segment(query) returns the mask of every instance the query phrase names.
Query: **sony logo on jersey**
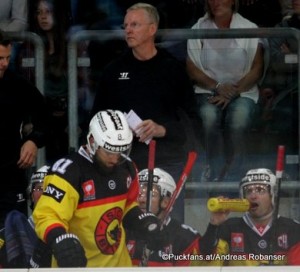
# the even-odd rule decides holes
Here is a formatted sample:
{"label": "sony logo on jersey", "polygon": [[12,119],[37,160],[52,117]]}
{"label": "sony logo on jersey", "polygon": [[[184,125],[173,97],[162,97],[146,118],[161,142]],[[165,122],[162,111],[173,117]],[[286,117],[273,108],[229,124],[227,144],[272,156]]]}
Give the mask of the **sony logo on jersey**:
{"label": "sony logo on jersey", "polygon": [[60,189],[54,185],[53,184],[49,184],[46,188],[46,189],[43,194],[48,196],[52,198],[58,202],[60,203],[62,200],[65,194],[65,191],[64,191]]}

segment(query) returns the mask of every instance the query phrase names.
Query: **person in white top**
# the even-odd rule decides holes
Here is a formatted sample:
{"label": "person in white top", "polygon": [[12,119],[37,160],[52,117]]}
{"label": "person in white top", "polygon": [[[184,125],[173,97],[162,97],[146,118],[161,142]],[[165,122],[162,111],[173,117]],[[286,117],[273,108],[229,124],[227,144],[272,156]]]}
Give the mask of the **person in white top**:
{"label": "person in white top", "polygon": [[[247,130],[250,126],[258,98],[258,89],[257,84],[263,73],[263,48],[258,38],[233,38],[229,39],[192,39],[187,41],[187,71],[194,85],[197,96],[198,110],[204,132],[204,143],[207,159],[205,173],[207,181],[218,180],[224,180],[229,177],[239,179],[239,173],[229,173],[231,169],[238,170],[243,174],[242,163],[244,150],[243,145],[246,141],[245,135]],[[241,28],[257,28],[256,24],[241,16],[238,12],[238,0],[206,0],[206,13],[191,29],[218,29]],[[238,167],[233,167],[234,160],[239,163]]]}

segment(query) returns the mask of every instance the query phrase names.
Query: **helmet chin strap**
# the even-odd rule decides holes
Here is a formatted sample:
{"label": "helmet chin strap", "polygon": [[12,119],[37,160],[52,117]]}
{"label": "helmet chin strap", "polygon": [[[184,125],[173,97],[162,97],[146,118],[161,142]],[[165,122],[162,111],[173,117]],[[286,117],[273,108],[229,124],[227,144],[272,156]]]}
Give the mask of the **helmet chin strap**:
{"label": "helmet chin strap", "polygon": [[[273,209],[272,211],[265,215],[258,218],[255,218],[255,221],[259,221],[258,222],[267,220],[268,219],[272,218],[273,213]],[[249,216],[253,219],[254,219],[251,215]]]}
{"label": "helmet chin strap", "polygon": [[159,208],[157,213],[156,214],[157,217],[160,217],[158,216],[164,212],[164,209],[162,209],[161,205],[163,198],[163,196],[160,196]]}

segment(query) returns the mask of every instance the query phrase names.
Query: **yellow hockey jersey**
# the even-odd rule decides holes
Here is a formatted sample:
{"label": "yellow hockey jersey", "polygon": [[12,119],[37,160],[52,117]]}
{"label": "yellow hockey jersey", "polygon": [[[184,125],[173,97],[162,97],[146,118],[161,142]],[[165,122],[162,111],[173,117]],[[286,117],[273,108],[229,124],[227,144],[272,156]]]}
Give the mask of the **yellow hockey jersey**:
{"label": "yellow hockey jersey", "polygon": [[[102,170],[95,164],[91,160],[82,146],[79,151],[59,160],[53,165],[51,170],[44,180],[44,191],[33,213],[35,225],[35,229],[39,238],[46,242],[47,234],[56,227],[63,227],[67,232],[77,235],[84,249],[88,261],[86,267],[101,267],[132,266],[131,261],[126,247],[125,238],[125,233],[122,222],[127,213],[138,206],[136,201],[139,189],[137,176],[137,172],[132,162],[128,161],[117,166],[112,173],[108,173]],[[55,259],[53,257],[52,268],[57,266]]]}

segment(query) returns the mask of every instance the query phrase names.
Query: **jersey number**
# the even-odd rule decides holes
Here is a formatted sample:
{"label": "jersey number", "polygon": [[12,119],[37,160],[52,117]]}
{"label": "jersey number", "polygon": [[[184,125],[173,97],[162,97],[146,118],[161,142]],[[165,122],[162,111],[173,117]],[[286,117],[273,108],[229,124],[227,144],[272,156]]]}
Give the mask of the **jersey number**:
{"label": "jersey number", "polygon": [[74,162],[72,161],[71,160],[62,158],[62,159],[59,160],[53,165],[52,170],[55,172],[59,172],[57,173],[64,174],[66,172],[66,168],[71,164]]}

